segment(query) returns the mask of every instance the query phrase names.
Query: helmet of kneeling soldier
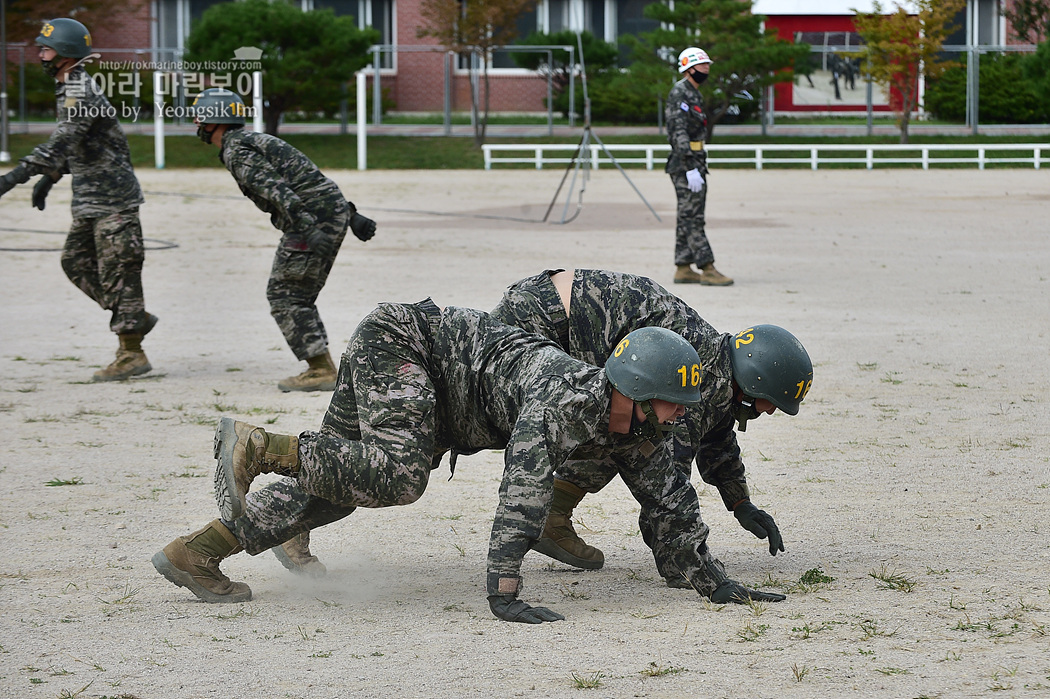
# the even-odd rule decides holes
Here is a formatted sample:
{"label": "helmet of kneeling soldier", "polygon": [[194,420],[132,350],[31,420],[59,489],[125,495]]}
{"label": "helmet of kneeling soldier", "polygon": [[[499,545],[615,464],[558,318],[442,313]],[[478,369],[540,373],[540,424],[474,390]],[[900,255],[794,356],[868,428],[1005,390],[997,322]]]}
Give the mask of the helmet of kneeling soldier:
{"label": "helmet of kneeling soldier", "polygon": [[633,331],[621,340],[608,359],[605,366],[607,376],[612,386],[625,396],[636,402],[658,399],[681,405],[691,405],[699,402],[702,366],[695,348],[674,331],[658,327],[648,327]]}
{"label": "helmet of kneeling soldier", "polygon": [[730,352],[734,380],[746,397],[767,399],[777,408],[790,415],[796,415],[811,385],[813,376],[813,366],[807,351],[796,337],[783,328],[773,325],[764,324],[750,327],[732,336]]}

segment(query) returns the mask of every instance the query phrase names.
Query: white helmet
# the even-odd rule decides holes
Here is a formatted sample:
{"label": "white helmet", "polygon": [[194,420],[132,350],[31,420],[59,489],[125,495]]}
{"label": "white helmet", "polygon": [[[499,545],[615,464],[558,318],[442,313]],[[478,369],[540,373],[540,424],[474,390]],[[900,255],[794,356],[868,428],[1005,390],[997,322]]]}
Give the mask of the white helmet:
{"label": "white helmet", "polygon": [[690,68],[697,65],[706,63],[709,64],[713,62],[704,50],[694,47],[689,47],[680,53],[678,59],[679,73],[684,73]]}

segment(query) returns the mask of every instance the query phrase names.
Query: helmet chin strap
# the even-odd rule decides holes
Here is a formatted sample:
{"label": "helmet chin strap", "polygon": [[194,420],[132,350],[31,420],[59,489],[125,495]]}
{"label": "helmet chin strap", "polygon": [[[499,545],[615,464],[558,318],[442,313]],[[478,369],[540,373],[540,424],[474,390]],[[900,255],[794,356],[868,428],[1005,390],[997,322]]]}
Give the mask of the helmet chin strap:
{"label": "helmet chin strap", "polygon": [[200,140],[207,144],[212,144],[212,136],[215,130],[214,126],[211,131],[207,131],[207,124],[202,123],[198,124],[197,135]]}
{"label": "helmet chin strap", "polygon": [[755,399],[745,395],[742,395],[740,402],[735,405],[734,410],[734,417],[738,422],[738,431],[745,432],[747,420],[755,419],[759,416],[759,412],[755,407]]}
{"label": "helmet chin strap", "polygon": [[646,417],[645,423],[637,420],[636,416],[632,415],[632,423],[631,434],[637,437],[643,437],[649,439],[663,440],[670,430],[665,426],[661,424],[652,405],[651,400],[637,401],[637,403]]}

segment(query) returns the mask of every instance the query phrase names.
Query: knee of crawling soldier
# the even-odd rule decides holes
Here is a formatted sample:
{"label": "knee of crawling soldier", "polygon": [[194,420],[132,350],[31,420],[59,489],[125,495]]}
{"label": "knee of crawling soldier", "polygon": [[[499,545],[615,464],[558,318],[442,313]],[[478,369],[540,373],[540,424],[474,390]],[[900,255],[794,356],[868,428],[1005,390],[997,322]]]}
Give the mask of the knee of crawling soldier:
{"label": "knee of crawling soldier", "polygon": [[387,504],[390,506],[400,506],[412,504],[418,500],[423,494],[427,486],[428,479],[425,475],[420,478],[407,478],[399,484],[401,487],[396,493],[392,493]]}

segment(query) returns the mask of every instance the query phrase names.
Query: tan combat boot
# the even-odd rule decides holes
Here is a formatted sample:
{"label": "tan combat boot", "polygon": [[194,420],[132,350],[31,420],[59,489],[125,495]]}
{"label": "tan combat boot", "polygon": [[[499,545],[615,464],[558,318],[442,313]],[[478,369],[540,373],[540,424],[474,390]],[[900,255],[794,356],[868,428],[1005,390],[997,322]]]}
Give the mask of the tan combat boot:
{"label": "tan combat boot", "polygon": [[675,283],[685,283],[690,284],[695,283],[697,284],[702,283],[702,276],[693,270],[690,264],[676,265],[676,270],[673,281]]}
{"label": "tan combat boot", "polygon": [[284,476],[294,476],[299,472],[298,437],[269,433],[261,428],[229,418],[222,418],[216,429],[214,441],[214,456],[218,461],[215,476],[215,496],[222,518],[230,522],[245,512],[245,497],[255,476],[265,473],[274,473]]}
{"label": "tan combat boot", "polygon": [[120,346],[116,354],[116,358],[109,366],[94,373],[93,380],[97,382],[108,381],[120,381],[149,372],[152,368],[141,346],[143,333],[118,334]]}
{"label": "tan combat boot", "polygon": [[554,491],[552,505],[541,538],[532,544],[532,549],[574,567],[591,570],[600,569],[604,563],[604,554],[599,550],[587,544],[576,534],[571,519],[573,510],[587,493],[573,484],[556,478],[554,482]]}
{"label": "tan combat boot", "polygon": [[152,562],[157,571],[175,585],[187,588],[201,600],[211,603],[245,602],[251,600],[252,594],[248,584],[232,581],[219,570],[219,561],[242,550],[233,533],[217,519],[190,535],[179,537],[152,556]]}
{"label": "tan combat boot", "polygon": [[337,372],[330,353],[326,351],[324,354],[313,357],[307,359],[308,369],[297,376],[286,378],[278,383],[278,387],[282,392],[301,391],[334,391],[336,382]]}
{"label": "tan combat boot", "polygon": [[733,284],[734,280],[720,273],[714,266],[713,262],[701,267],[700,281],[699,283],[703,285],[720,286],[728,286]]}
{"label": "tan combat boot", "polygon": [[284,567],[294,573],[314,578],[323,577],[327,571],[326,566],[317,559],[309,550],[310,535],[308,531],[293,537],[279,546],[275,546],[271,550]]}

